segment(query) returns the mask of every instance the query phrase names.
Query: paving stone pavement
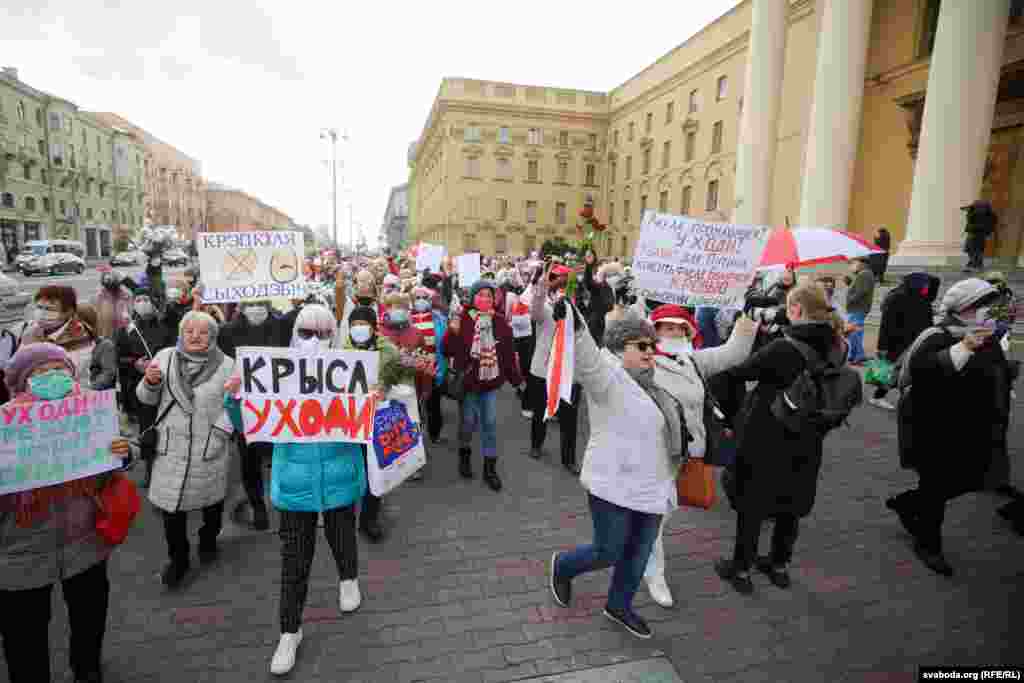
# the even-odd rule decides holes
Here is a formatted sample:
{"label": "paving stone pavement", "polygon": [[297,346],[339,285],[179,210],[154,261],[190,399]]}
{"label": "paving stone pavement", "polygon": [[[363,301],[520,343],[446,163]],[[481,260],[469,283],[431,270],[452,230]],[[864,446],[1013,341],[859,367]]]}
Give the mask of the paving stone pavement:
{"label": "paving stone pavement", "polygon": [[[1024,544],[994,512],[1003,500],[985,492],[966,496],[949,505],[945,534],[948,558],[958,571],[952,580],[936,576],[917,562],[898,520],[883,507],[884,499],[915,481],[896,462],[894,415],[865,405],[846,428],[829,437],[815,510],[802,524],[788,592],[755,575],[756,594],[744,598],[725,586],[712,571],[712,561],[731,552],[735,517],[723,500],[711,511],[681,510],[670,519],[666,535],[668,578],[678,605],[669,611],[656,606],[642,587],[636,604],[656,633],[648,642],[633,638],[601,616],[610,573],[602,572],[577,579],[572,609],[556,608],[547,589],[546,565],[552,551],[589,541],[592,528],[582,487],[558,463],[558,428],[549,430],[547,458],[536,462],[527,457],[529,430],[510,389],[499,400],[500,469],[506,488],[494,494],[481,482],[479,458],[473,482],[457,478],[453,404],[445,402],[447,444],[432,449],[425,482],[410,482],[385,499],[388,540],[378,545],[360,544],[360,580],[365,601],[357,613],[343,616],[337,609],[337,577],[323,538],[315,558],[298,662],[288,681],[359,683],[486,683],[518,680],[659,657],[668,657],[685,683],[713,681],[914,681],[919,664],[1023,665],[1020,613],[1024,600]],[[156,576],[166,557],[160,520],[148,505],[126,543],[111,558],[112,596],[104,658],[107,683],[272,681],[267,668],[278,637],[279,545],[276,535],[226,527],[219,563],[194,572],[185,589],[168,594]],[[66,612],[56,590],[51,636],[56,681],[68,681]],[[1017,484],[1024,485],[1024,429],[1018,404],[1011,439]],[[6,666],[0,663],[0,681],[6,681]]]}

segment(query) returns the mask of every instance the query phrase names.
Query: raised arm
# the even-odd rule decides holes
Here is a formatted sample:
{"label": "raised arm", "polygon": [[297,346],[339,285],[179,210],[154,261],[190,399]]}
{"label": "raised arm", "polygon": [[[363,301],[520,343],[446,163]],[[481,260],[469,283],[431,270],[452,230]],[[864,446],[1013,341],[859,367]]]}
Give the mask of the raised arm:
{"label": "raised arm", "polygon": [[727,343],[717,347],[693,351],[692,358],[703,376],[706,380],[721,372],[740,365],[748,358],[757,334],[757,323],[746,316],[741,316],[737,321]]}

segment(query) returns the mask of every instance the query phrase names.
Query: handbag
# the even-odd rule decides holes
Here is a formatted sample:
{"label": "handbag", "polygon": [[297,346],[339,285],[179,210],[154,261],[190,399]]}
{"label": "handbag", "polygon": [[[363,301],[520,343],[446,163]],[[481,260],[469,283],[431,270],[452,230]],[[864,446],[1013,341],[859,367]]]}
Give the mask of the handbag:
{"label": "handbag", "polygon": [[456,369],[450,366],[445,375],[444,386],[446,395],[450,398],[458,402],[462,401],[465,395],[465,371],[461,369]]}
{"label": "handbag", "polygon": [[884,358],[877,358],[868,362],[864,378],[864,383],[888,389],[895,385],[896,372],[894,364]]}
{"label": "handbag", "polygon": [[709,387],[698,366],[691,359],[696,373],[702,384],[704,391],[704,401],[702,418],[705,429],[705,445],[704,462],[709,465],[724,467],[729,465],[736,458],[736,439],[735,434],[724,412]]}
{"label": "handbag", "polygon": [[107,484],[97,495],[96,500],[99,510],[96,520],[96,532],[108,545],[119,545],[123,543],[133,522],[141,509],[141,501],[136,484],[119,472],[111,477]]}
{"label": "handbag", "polygon": [[714,468],[700,459],[690,458],[680,466],[676,479],[676,486],[678,502],[680,506],[696,507],[704,509],[710,509],[716,501],[716,491],[714,479]]}

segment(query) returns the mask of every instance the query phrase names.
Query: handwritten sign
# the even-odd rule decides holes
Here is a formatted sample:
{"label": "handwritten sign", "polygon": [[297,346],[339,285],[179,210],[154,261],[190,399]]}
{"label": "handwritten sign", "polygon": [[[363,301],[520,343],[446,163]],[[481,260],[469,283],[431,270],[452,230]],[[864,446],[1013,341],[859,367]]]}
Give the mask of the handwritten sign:
{"label": "handwritten sign", "polygon": [[197,242],[203,288],[203,303],[221,303],[278,298],[305,298],[304,248],[304,234],[296,231],[252,231],[248,232],[198,233]]}
{"label": "handwritten sign", "polygon": [[690,217],[658,213],[648,209],[644,215],[632,265],[637,293],[658,301],[688,306],[741,307],[744,295],[752,280],[771,231],[768,227],[704,222]]}
{"label": "handwritten sign", "polygon": [[278,443],[353,442],[369,445],[372,441],[375,403],[369,389],[378,383],[379,353],[363,351],[307,350],[282,348],[242,347],[237,351],[241,378],[241,410],[246,437],[249,441]]}
{"label": "handwritten sign", "polygon": [[426,243],[421,243],[416,254],[416,271],[421,272],[428,269],[433,273],[440,272],[441,263],[446,252],[445,246]]}
{"label": "handwritten sign", "polygon": [[480,279],[481,275],[480,253],[470,253],[457,256],[457,270],[460,287],[470,287]]}
{"label": "handwritten sign", "polygon": [[121,467],[121,460],[110,453],[111,443],[119,433],[114,389],[96,392],[89,391],[57,401],[38,401],[22,404],[8,403],[0,407],[0,495],[35,489],[100,474]]}

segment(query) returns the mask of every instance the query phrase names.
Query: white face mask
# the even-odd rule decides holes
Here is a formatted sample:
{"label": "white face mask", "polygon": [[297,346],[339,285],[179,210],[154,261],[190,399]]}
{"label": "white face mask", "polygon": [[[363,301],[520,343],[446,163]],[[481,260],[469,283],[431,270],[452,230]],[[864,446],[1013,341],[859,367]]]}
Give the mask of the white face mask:
{"label": "white face mask", "polygon": [[689,339],[683,338],[666,338],[658,341],[658,348],[664,352],[672,354],[680,354],[692,352],[693,348],[692,343]]}
{"label": "white face mask", "polygon": [[997,321],[989,317],[990,313],[990,308],[988,307],[977,309],[975,317],[975,323],[977,326],[989,329],[995,329],[997,325]]}
{"label": "white face mask", "polygon": [[311,351],[321,349],[325,350],[330,348],[330,339],[323,340],[318,337],[314,336],[307,339],[297,338],[297,348],[301,350]]}
{"label": "white face mask", "polygon": [[372,336],[372,331],[369,326],[361,325],[350,328],[350,335],[353,342],[357,344],[365,344]]}
{"label": "white face mask", "polygon": [[431,307],[431,301],[424,299],[417,299],[414,303],[414,307],[416,311],[420,312],[424,312],[428,311]]}
{"label": "white face mask", "polygon": [[139,302],[134,305],[134,309],[136,314],[143,318],[151,316],[156,311],[152,303],[147,301],[142,302]]}
{"label": "white face mask", "polygon": [[181,290],[177,288],[168,288],[166,291],[168,300],[177,301],[181,296]]}
{"label": "white face mask", "polygon": [[618,284],[622,281],[622,277],[617,275],[613,275],[615,276],[610,276],[605,279],[607,283],[613,290],[617,288]]}
{"label": "white face mask", "polygon": [[258,326],[264,323],[268,319],[269,313],[265,307],[261,306],[252,306],[243,309],[243,314],[250,325],[254,326]]}

